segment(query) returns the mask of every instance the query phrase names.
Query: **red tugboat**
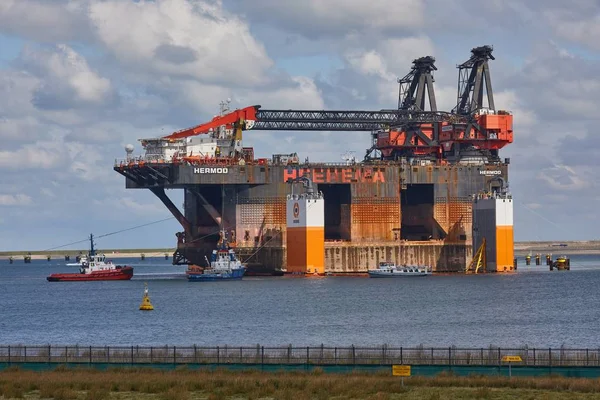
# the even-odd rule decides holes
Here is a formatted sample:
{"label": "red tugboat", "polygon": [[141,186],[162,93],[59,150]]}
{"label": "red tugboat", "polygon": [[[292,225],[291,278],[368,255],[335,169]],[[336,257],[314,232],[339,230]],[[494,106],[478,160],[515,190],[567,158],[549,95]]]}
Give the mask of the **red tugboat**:
{"label": "red tugboat", "polygon": [[47,280],[51,282],[64,281],[97,281],[120,280],[130,280],[133,275],[133,268],[129,266],[116,266],[110,261],[106,261],[104,254],[100,255],[96,254],[93,241],[93,235],[90,233],[90,250],[88,258],[84,260],[79,273],[63,273],[53,274],[47,277]]}

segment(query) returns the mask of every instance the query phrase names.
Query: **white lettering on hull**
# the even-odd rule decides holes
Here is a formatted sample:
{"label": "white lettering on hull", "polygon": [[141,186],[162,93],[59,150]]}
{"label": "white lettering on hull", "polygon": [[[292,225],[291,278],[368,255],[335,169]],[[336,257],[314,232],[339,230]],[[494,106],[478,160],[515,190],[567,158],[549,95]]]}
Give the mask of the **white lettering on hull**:
{"label": "white lettering on hull", "polygon": [[502,171],[500,170],[481,170],[479,171],[480,175],[501,175],[502,173]]}
{"label": "white lettering on hull", "polygon": [[194,167],[193,173],[198,174],[227,174],[228,172],[228,168],[216,167]]}

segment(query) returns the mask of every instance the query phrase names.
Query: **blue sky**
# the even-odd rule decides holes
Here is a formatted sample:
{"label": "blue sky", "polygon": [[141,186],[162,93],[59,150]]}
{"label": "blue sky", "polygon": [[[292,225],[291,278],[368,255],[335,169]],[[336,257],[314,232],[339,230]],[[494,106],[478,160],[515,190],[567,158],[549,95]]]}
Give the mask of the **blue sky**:
{"label": "blue sky", "polygon": [[[600,24],[600,3],[589,0],[566,3],[557,1],[395,0],[307,0],[299,3],[280,0],[167,0],[145,1],[113,0],[53,0],[3,0],[0,5],[0,203],[0,250],[47,249],[86,238],[89,233],[100,235],[166,218],[170,214],[149,191],[124,189],[124,179],[111,169],[115,158],[124,158],[124,145],[132,142],[140,153],[139,138],[159,136],[205,121],[217,112],[219,101],[231,97],[235,108],[260,103],[264,108],[379,109],[397,105],[397,78],[407,74],[413,59],[428,54],[437,58],[436,91],[439,109],[452,109],[456,94],[456,65],[468,59],[470,48],[491,43],[496,59],[491,64],[496,106],[515,113],[515,142],[500,154],[511,158],[510,185],[516,199],[515,228],[516,240],[575,240],[600,239],[596,205],[600,199],[597,170],[600,141],[594,133],[598,120],[597,105],[600,98]],[[297,151],[302,159],[310,154],[311,160],[338,161],[346,149],[362,155],[370,143],[365,133],[293,133],[247,132],[245,141],[260,156]],[[168,221],[98,240],[99,247],[173,247],[178,224]],[[180,191],[168,192],[177,205],[183,203]]]}

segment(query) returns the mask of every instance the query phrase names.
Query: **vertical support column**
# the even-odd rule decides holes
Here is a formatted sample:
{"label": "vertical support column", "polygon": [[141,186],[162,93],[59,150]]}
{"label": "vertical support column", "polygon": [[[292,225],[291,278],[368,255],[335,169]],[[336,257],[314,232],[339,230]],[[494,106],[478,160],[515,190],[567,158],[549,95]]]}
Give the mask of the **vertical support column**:
{"label": "vertical support column", "polygon": [[292,273],[309,274],[316,274],[321,275],[325,273],[324,218],[324,198],[319,194],[288,195],[286,207],[287,229],[287,270]]}
{"label": "vertical support column", "polygon": [[513,262],[514,256],[514,243],[513,220],[513,204],[512,199],[504,196],[495,199],[496,229],[496,265],[498,271],[509,271],[514,270],[514,266]]}

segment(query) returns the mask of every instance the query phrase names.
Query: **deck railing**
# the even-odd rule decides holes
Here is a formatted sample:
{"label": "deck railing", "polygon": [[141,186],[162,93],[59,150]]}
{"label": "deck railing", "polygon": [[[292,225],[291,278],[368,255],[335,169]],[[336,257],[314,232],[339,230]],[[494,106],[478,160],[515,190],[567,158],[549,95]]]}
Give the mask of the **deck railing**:
{"label": "deck railing", "polygon": [[62,346],[48,345],[44,346],[6,345],[0,347],[0,363],[76,363],[143,364],[153,363],[160,364],[295,364],[328,365],[381,365],[404,364],[410,365],[491,366],[507,365],[502,360],[504,356],[520,356],[522,361],[512,365],[533,366],[600,366],[600,349],[532,348],[459,348],[455,347],[437,348],[414,347],[410,348],[381,346],[382,347],[292,347],[265,347],[260,345],[249,347],[234,347],[230,346],[204,347],[198,346],[178,347],[174,346],[152,347],[131,346],[125,347],[108,346],[104,347],[90,346]]}

